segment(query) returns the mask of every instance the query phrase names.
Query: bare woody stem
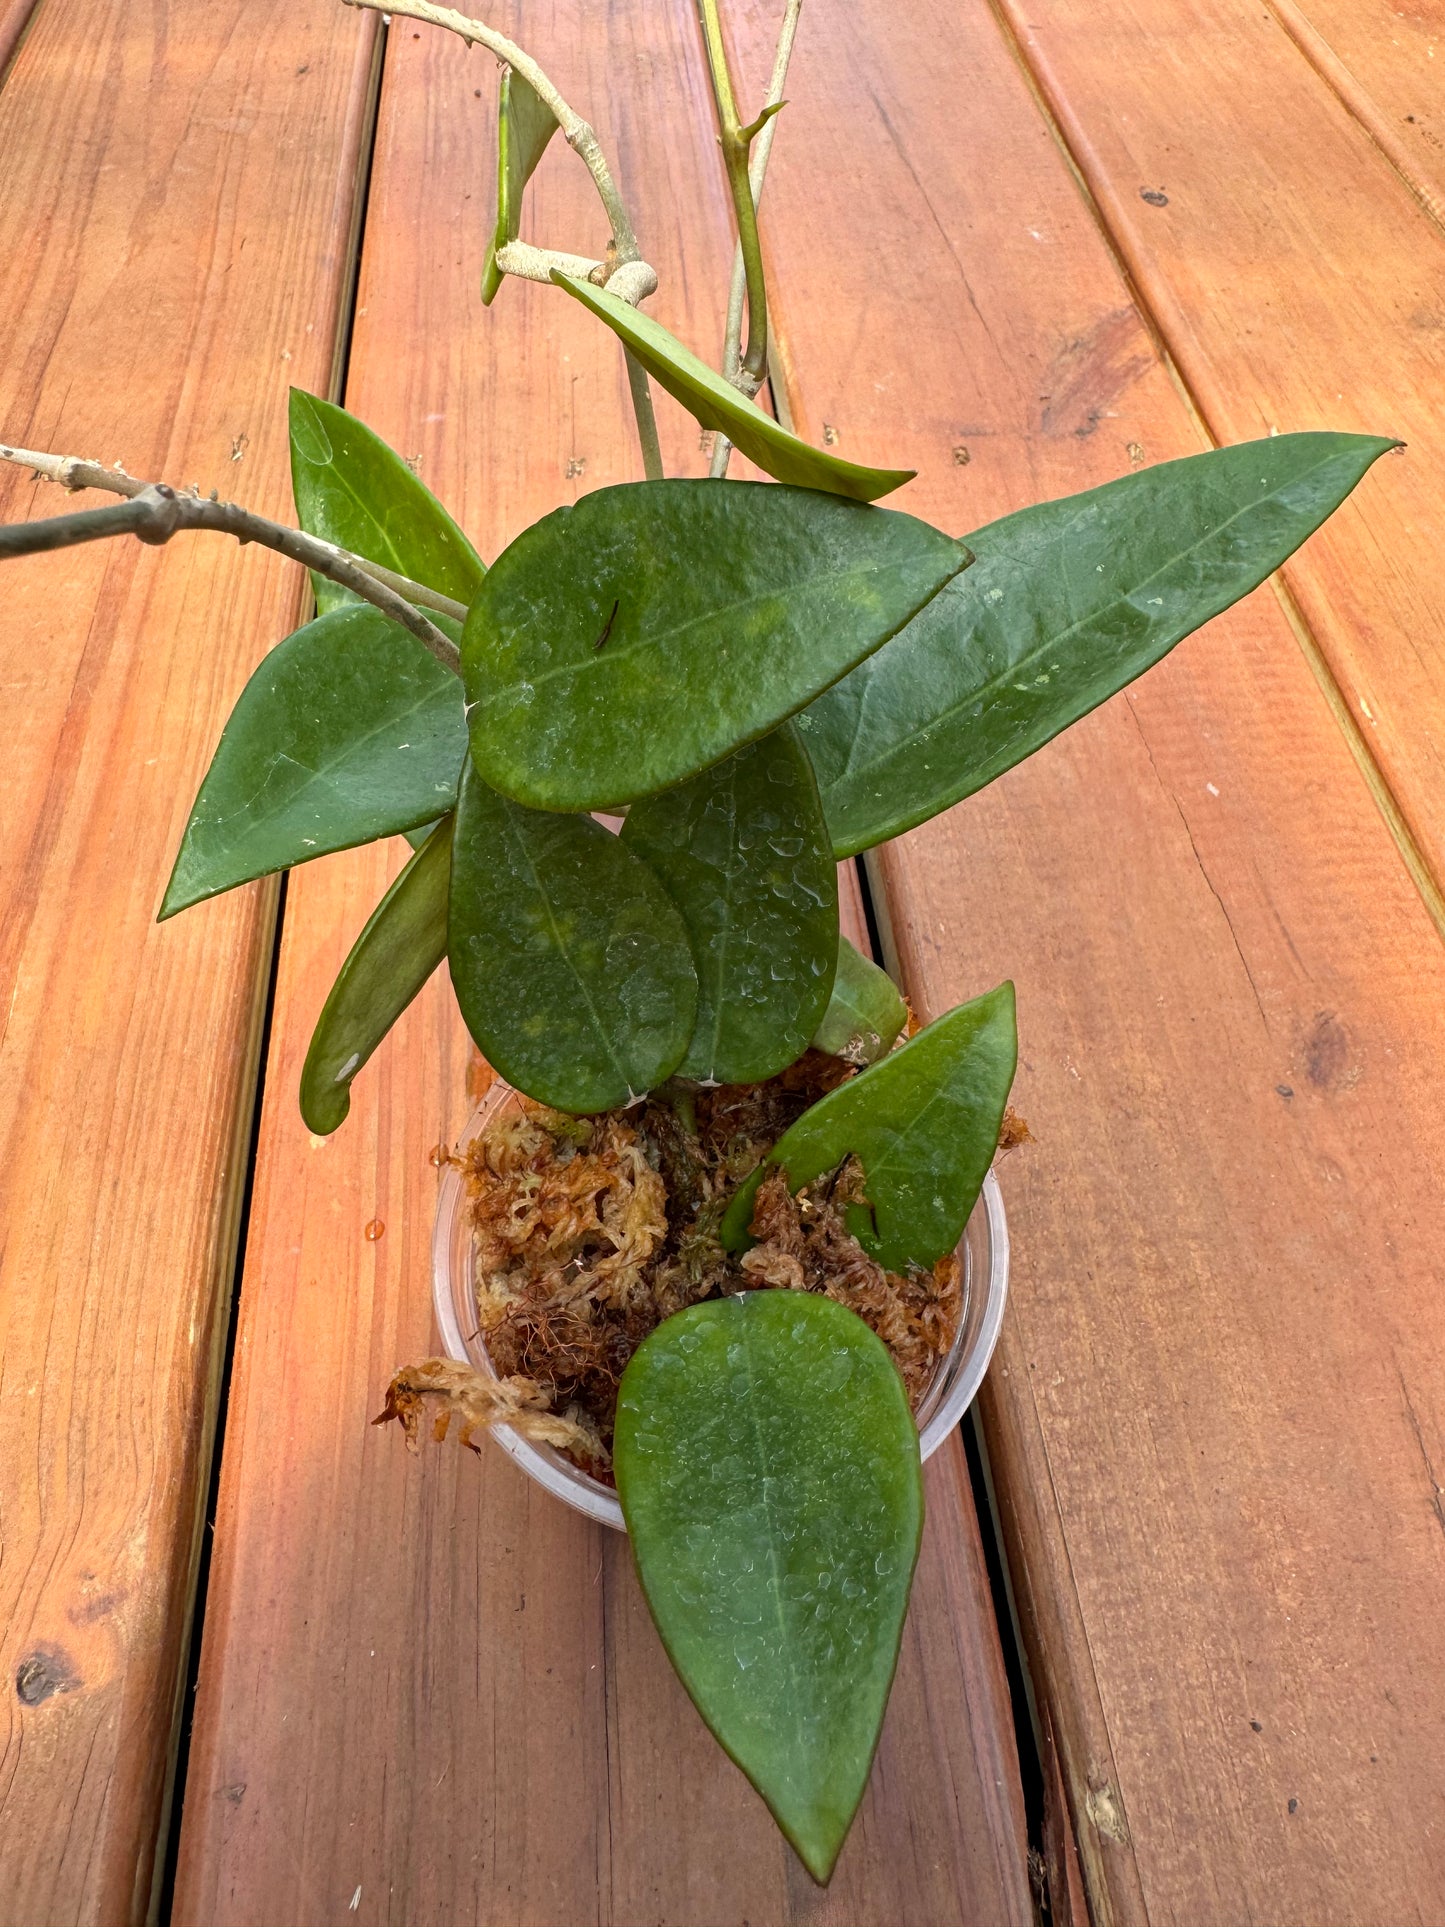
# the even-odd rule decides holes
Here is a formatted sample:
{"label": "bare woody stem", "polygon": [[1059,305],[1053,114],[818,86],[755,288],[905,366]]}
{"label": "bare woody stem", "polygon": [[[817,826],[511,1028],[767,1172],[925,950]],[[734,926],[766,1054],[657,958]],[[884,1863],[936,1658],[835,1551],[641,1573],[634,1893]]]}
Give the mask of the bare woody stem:
{"label": "bare woody stem", "polygon": [[[540,66],[518,45],[494,29],[451,8],[432,4],[430,0],[343,0],[345,4],[391,16],[406,17],[456,33],[469,45],[481,44],[520,75],[553,114],[569,146],[578,154],[590,172],[611,228],[607,280],[603,283],[634,305],[657,287],[656,274],[644,263],[628,211],[592,126],[572,109]],[[650,480],[661,479],[664,473],[648,378],[629,351],[624,350],[645,473]],[[520,272],[527,278],[543,278],[531,271],[541,264],[534,257],[543,251],[529,250],[509,264],[498,256],[504,272]],[[611,286],[619,274],[634,269],[624,287]]]}
{"label": "bare woody stem", "polygon": [[747,347],[740,364],[752,381],[754,394],[767,372],[767,316],[766,293],[754,198],[749,175],[749,150],[753,139],[764,131],[781,102],[765,107],[756,121],[746,128],[740,122],[718,14],[717,0],[697,0],[718,120],[720,144],[733,204],[744,268],[748,315]]}
{"label": "bare woody stem", "polygon": [[592,126],[572,109],[542,69],[524,50],[498,31],[451,8],[432,4],[430,0],[344,0],[344,4],[397,17],[406,17],[456,33],[469,44],[481,44],[521,75],[552,113],[567,142],[588,167],[610,223],[617,265],[642,258],[628,212]]}
{"label": "bare woody stem", "polygon": [[450,639],[413,605],[419,599],[460,621],[467,614],[464,606],[326,542],[232,504],[138,479],[77,458],[57,457],[0,445],[0,458],[26,466],[72,489],[98,486],[128,498],[115,506],[0,527],[0,559],[47,552],[81,543],[129,533],[150,544],[161,545],[182,530],[207,530],[271,548],[351,591],[408,630],[451,672],[460,673],[460,654]]}
{"label": "bare woody stem", "polygon": [[[755,212],[760,203],[776,127],[776,110],[780,109],[803,0],[787,0],[763,111],[769,115],[753,146],[749,167],[749,184]],[[762,384],[741,367],[741,330],[747,271],[740,241],[735,251],[730,287],[723,353],[723,376],[751,400]],[[727,472],[732,444],[725,436],[718,434],[709,471],[713,478],[722,478]]]}

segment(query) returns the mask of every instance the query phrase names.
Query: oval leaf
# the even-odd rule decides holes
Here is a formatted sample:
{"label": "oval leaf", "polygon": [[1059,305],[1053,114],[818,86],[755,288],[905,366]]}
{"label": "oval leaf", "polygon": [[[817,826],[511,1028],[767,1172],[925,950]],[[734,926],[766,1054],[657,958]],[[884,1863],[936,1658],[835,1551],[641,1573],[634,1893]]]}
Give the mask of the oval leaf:
{"label": "oval leaf", "polygon": [[645,864],[592,818],[531,811],[498,795],[469,767],[462,780],[453,847],[448,950],[453,983],[466,1026],[489,1062],[517,1089],[560,1110],[586,1114],[624,1105],[670,1076],[688,1047],[697,1007],[697,980],[684,926],[665,889]]}
{"label": "oval leaf", "polygon": [[837,856],[852,855],[914,826],[989,783],[1141,674],[1187,635],[1259,584],[1337,507],[1390,442],[1356,435],[1313,433],[1275,437],[1163,464],[1082,494],[1022,510],[966,538],[978,562],[923,610],[887,647],[829,690],[799,720],[817,771]]}
{"label": "oval leaf", "polygon": [[[375,433],[341,407],[294,388],[290,392],[290,430],[293,491],[301,529],[469,605],[486,571],[480,557],[447,511],[405,463]],[[329,579],[313,574],[312,580],[319,612],[356,603],[359,598]]]}
{"label": "oval leaf", "polygon": [[882,1343],[854,1313],[821,1295],[761,1289],[696,1305],[665,1321],[637,1350],[621,1380],[615,1439],[615,1474],[643,1588],[667,1653],[708,1727],[758,1790],[814,1879],[827,1882],[867,1781],[893,1677],[924,1519],[919,1443],[900,1377]]}
{"label": "oval leaf", "polygon": [[815,448],[785,430],[657,322],[605,290],[555,269],[551,277],[610,327],[652,377],[705,427],[724,434],[756,465],[782,482],[871,502],[912,480],[917,471],[881,470],[852,463]]}
{"label": "oval leaf", "polygon": [[835,1168],[852,1152],[862,1165],[875,1228],[849,1217],[849,1228],[884,1268],[901,1274],[911,1266],[927,1269],[957,1245],[994,1155],[1017,1058],[1013,984],[1007,983],[941,1017],[897,1051],[815,1103],[783,1136],[730,1202],[719,1233],[725,1246],[736,1251],[749,1245],[753,1198],[767,1164],[784,1164],[793,1191]]}
{"label": "oval leaf", "polygon": [[274,648],[255,671],[234,708],[193,808],[159,915],[161,919],[238,884],[309,859],[432,822],[455,803],[458,773],[466,755],[466,729],[458,682],[411,635],[364,604],[323,614]]}
{"label": "oval leaf", "polygon": [[505,67],[500,80],[498,116],[498,210],[494,233],[485,259],[482,289],[483,304],[490,305],[505,277],[496,264],[496,252],[518,238],[524,191],[558,125],[554,115],[523,76]]}
{"label": "oval leaf", "polygon": [[775,727],[903,625],[968,559],[957,543],[913,518],[812,492],[751,483],[677,480],[605,488],[547,516],[520,535],[494,564],[468,615],[462,648],[474,760],[488,783],[522,803],[553,810],[601,810],[667,788]]}
{"label": "oval leaf", "polygon": [[827,1005],[838,944],[837,876],[811,764],[789,724],[677,787],[633,805],[621,834],[623,843],[646,861],[668,890],[686,925],[699,977],[699,1006],[692,1042],[677,1071],[683,1076],[716,1083],[758,1082],[785,1069],[803,1052]]}
{"label": "oval leaf", "polygon": [[888,974],[840,935],[835,976],[829,1002],[811,1042],[817,1049],[863,1067],[886,1056],[908,1021],[906,1002]]}
{"label": "oval leaf", "polygon": [[322,1137],[336,1130],[350,1111],[350,1083],[446,955],[452,818],[448,815],[410,859],[381,900],[351,950],[328,997],[311,1040],[300,1082],[300,1111],[309,1130]]}

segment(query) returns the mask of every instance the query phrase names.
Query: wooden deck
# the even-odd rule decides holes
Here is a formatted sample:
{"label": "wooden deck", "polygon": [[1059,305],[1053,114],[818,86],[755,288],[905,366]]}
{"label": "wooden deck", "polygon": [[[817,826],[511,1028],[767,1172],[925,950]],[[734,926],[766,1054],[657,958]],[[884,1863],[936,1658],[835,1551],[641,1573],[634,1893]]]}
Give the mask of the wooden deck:
{"label": "wooden deck", "polygon": [[[814,1890],[661,1664],[623,1542],[536,1497],[499,1453],[407,1455],[367,1423],[393,1365],[430,1349],[431,1151],[466,1115],[467,1046],[436,980],[362,1079],[343,1131],[313,1143],[294,1096],[314,1013],[401,846],[330,859],[155,927],[151,921],[196,781],[244,676],[304,606],[290,566],[221,541],[87,549],[5,568],[0,916],[0,1916],[27,1927],[168,1917],[183,1927],[361,1924],[984,1927],[1032,1920],[1030,1850],[1058,1923],[1438,1923],[1445,1910],[1445,640],[1445,10],[1362,0],[808,0],[764,208],[782,406],[811,439],[921,470],[901,503],[961,533],[1004,511],[1220,441],[1327,424],[1407,441],[1277,581],[1010,777],[869,860],[874,897],[901,977],[926,1013],[1010,974],[1020,989],[1020,1108],[1038,1141],[1003,1171],[1014,1242],[1014,1299],[980,1416],[1017,1621],[1000,1626],[962,1444],[930,1467],[927,1546],[878,1768],[831,1890]],[[476,292],[491,208],[494,66],[456,41],[319,0],[0,0],[0,435],[205,485],[285,515],[287,384],[333,391],[417,463],[488,555],[546,507],[634,472],[616,344],[571,302],[514,282],[486,314]],[[539,53],[605,135],[663,280],[652,311],[714,356],[731,247],[690,0],[509,0],[498,22]],[[556,153],[537,178],[531,232],[570,241],[596,226],[579,169]],[[733,46],[756,91],[776,26],[765,0],[730,0]],[[669,472],[702,472],[696,426],[661,400]],[[0,517],[55,511],[54,493],[9,474]],[[1031,1692],[1019,1732],[1005,1664],[1018,1632]],[[186,1700],[192,1609],[204,1567],[198,1684]]]}

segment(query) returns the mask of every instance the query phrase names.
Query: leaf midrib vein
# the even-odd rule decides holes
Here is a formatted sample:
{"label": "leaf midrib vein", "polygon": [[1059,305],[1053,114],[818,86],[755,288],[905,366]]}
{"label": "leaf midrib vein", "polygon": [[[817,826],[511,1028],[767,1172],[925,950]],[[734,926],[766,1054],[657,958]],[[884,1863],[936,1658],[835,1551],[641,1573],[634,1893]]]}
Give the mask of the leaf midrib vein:
{"label": "leaf midrib vein", "polygon": [[782,1592],[782,1573],[778,1550],[778,1534],[771,1500],[760,1419],[756,1399],[752,1396],[756,1383],[748,1296],[737,1299],[744,1321],[745,1338],[744,1349],[748,1382],[745,1400],[753,1428],[761,1481],[761,1501],[767,1532],[768,1556],[780,1646],[789,1688],[795,1705],[800,1703],[796,1659]]}
{"label": "leaf midrib vein", "polygon": [[[384,736],[410,721],[437,700],[439,691],[424,692],[406,709],[392,711],[372,729],[360,736],[350,736],[336,754],[312,766],[288,755],[286,759],[305,773],[307,780],[294,789],[273,809],[254,819],[253,834],[259,834],[293,808],[312,783],[324,781]],[[260,784],[225,814],[210,817],[207,828],[219,830],[250,809],[263,794],[277,765],[277,758],[273,757],[266,765],[266,776]]]}
{"label": "leaf midrib vein", "polygon": [[[1068,641],[1076,632],[1099,621],[1208,544],[1226,533],[1234,523],[1280,494],[1283,485],[1278,485],[1236,510],[1229,518],[1212,526],[1200,539],[1175,553],[1151,573],[1134,583],[1128,594],[1120,594],[1051,634],[1038,646],[1011,660],[1009,666],[987,681],[974,686],[967,695],[939,712],[925,725],[894,742],[869,762],[855,763],[855,754],[872,689],[865,689],[858,727],[854,732],[842,773],[829,788],[834,790],[844,777],[858,775],[864,778],[882,768],[914,746],[920,738],[946,724],[965,709],[994,695],[998,689],[1035,665],[1051,650]],[[1330,464],[1337,457],[1327,457],[1288,483],[1292,488]]]}
{"label": "leaf midrib vein", "polygon": [[[675,645],[695,631],[710,625],[719,625],[767,603],[801,597],[820,586],[862,584],[905,566],[905,560],[842,573],[821,571],[776,589],[739,598],[722,605],[715,605],[698,617],[613,645],[587,659],[564,662],[514,679],[479,699],[484,706],[491,707],[514,693],[519,683],[525,683],[533,689],[561,678],[583,679],[601,673],[610,674],[614,665],[642,652],[650,652]],[[934,593],[938,593],[954,577],[949,575]],[[891,634],[912,618],[904,616]],[[932,599],[926,596],[918,607]]]}
{"label": "leaf midrib vein", "polygon": [[506,810],[508,831],[525,865],[545,911],[557,952],[573,977],[595,1032],[615,1073],[620,1077],[630,1096],[632,1089],[630,1075],[620,1061],[587,984],[573,961],[556,919],[550,897],[542,881],[508,799],[501,798]]}

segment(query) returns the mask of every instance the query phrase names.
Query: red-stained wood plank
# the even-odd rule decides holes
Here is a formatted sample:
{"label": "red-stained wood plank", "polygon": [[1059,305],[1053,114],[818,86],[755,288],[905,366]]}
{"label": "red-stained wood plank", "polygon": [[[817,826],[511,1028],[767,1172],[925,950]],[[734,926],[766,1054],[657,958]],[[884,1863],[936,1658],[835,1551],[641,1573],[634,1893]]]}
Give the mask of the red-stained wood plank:
{"label": "red-stained wood plank", "polygon": [[[1008,1699],[966,1472],[956,1447],[929,1468],[930,1526],[893,1700],[870,1792],[828,1895],[813,1888],[745,1784],[704,1732],[662,1656],[622,1541],[542,1497],[490,1446],[478,1462],[450,1448],[407,1460],[396,1437],[367,1428],[392,1368],[434,1349],[427,1250],[436,1184],[427,1153],[457,1132],[467,1111],[464,1040],[445,982],[436,978],[358,1083],[349,1122],[325,1144],[308,1143],[294,1095],[310,1027],[345,949],[400,857],[385,848],[296,872],[289,888],[174,1914],[179,1923],[384,1920],[466,1922],[1025,1922],[1030,1918],[1020,1789]],[[489,315],[476,294],[491,206],[493,63],[400,20],[389,45],[346,400],[410,456],[490,555],[532,518],[586,489],[637,474],[616,343],[556,291],[508,284]],[[705,352],[716,353],[730,246],[692,10],[683,0],[587,10],[573,0],[533,1],[506,20],[597,125],[635,204],[642,239],[663,280],[652,309]],[[529,210],[530,238],[598,251],[600,218],[581,169],[561,151],[544,161]],[[659,397],[670,472],[703,472],[696,425]]]}
{"label": "red-stained wood plank", "polygon": [[2,81],[8,65],[33,14],[36,0],[4,0],[0,7],[0,81]]}
{"label": "red-stained wood plank", "polygon": [[[1015,1101],[1038,1141],[1008,1162],[1015,1291],[983,1411],[1019,1609],[1077,1823],[1094,1921],[1433,1920],[1445,1912],[1436,1789],[1445,1781],[1445,1693],[1438,1672],[1441,1582],[1445,1582],[1438,1468],[1445,1462],[1445,1311],[1441,1296],[1445,955],[1281,607],[1268,588],[1115,701],[977,798],[876,855],[894,948],[919,1009],[929,1015],[1007,975],[1017,979],[1023,1054]],[[865,461],[918,463],[921,478],[898,500],[960,532],[1032,499],[1061,494],[1202,444],[997,22],[985,7],[865,2],[800,43],[764,210],[773,312],[802,432]],[[1324,260],[1341,293],[1299,306],[1291,256],[1246,251],[1190,215],[1192,273],[1211,273],[1216,313],[1196,325],[1275,366],[1288,353],[1298,419],[1362,312],[1373,313],[1373,362],[1343,419],[1373,421],[1396,388],[1412,410],[1422,406],[1420,329],[1409,319],[1432,241],[1384,313],[1388,279]],[[1385,674],[1426,570],[1389,532],[1404,491],[1436,513],[1427,450],[1390,459],[1328,557],[1363,528],[1380,539],[1334,606],[1331,645],[1376,653],[1393,701],[1399,767],[1430,732]],[[1201,122],[1200,70],[1211,48],[1182,28],[1152,48],[1101,30],[1107,9],[1072,15],[1080,46],[1093,32],[1101,98],[1127,101],[1160,139]],[[1230,170],[1260,120],[1221,119],[1213,139]],[[740,37],[755,75],[765,61],[765,10],[741,8]],[[1321,184],[1359,135],[1346,127],[1314,163]],[[1259,160],[1235,189],[1251,207],[1274,190]],[[1337,246],[1358,246],[1360,212],[1341,195]],[[1292,156],[1299,136],[1278,99],[1266,126]],[[1294,575],[1334,594],[1334,562],[1311,561]],[[1151,164],[1138,179],[1185,186],[1194,176]],[[1255,303],[1246,336],[1235,301],[1242,287]]]}
{"label": "red-stained wood plank", "polygon": [[[252,664],[295,622],[301,590],[288,564],[205,536],[160,553],[129,543],[4,564],[0,667],[7,719],[0,792],[0,1480],[0,1914],[19,1923],[142,1921],[148,1913],[183,1671],[273,924],[275,888],[249,890],[159,929],[152,921],[192,796],[225,715]],[[125,461],[131,472],[218,485],[273,513],[286,502],[285,389],[290,376],[324,386],[344,288],[369,89],[374,26],[318,0],[170,0],[142,9],[109,0],[44,0],[0,92],[0,435],[26,445]],[[60,512],[59,492],[8,468],[0,486],[3,518]]]}
{"label": "red-stained wood plank", "polygon": [[1397,7],[1384,0],[1266,0],[1281,25],[1437,221],[1445,224],[1445,73],[1436,62],[1445,59],[1445,16],[1436,4]]}
{"label": "red-stained wood plank", "polygon": [[1182,0],[1166,33],[1155,10],[1127,0],[1051,0],[1039,6],[996,0],[1007,26],[1210,433],[1218,442],[1323,426],[1396,434],[1409,443],[1409,459],[1391,464],[1284,573],[1307,650],[1438,921],[1445,921],[1445,656],[1424,641],[1445,631],[1445,589],[1431,557],[1445,539],[1445,431],[1437,404],[1445,368],[1445,235],[1357,118],[1266,8],[1246,0]]}

